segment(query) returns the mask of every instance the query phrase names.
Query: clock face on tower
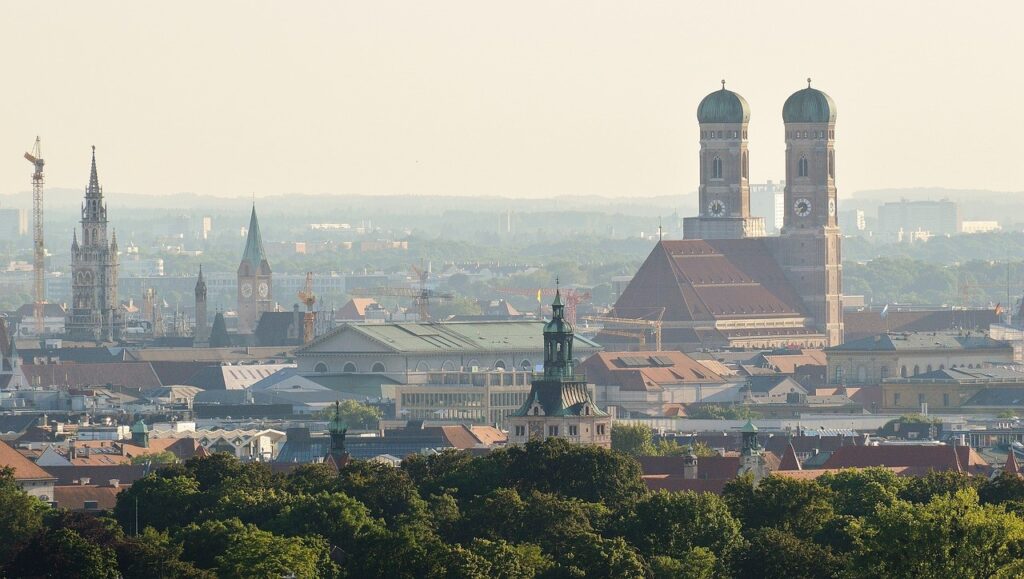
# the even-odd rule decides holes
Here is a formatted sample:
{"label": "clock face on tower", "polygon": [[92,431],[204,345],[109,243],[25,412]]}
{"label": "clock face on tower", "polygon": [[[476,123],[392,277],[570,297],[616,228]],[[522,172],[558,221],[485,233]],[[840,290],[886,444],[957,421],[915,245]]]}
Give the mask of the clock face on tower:
{"label": "clock face on tower", "polygon": [[720,217],[726,214],[726,206],[724,202],[720,200],[716,199],[710,202],[708,206],[708,210],[709,214],[715,217]]}
{"label": "clock face on tower", "polygon": [[812,207],[811,203],[808,199],[804,198],[800,198],[795,201],[794,206],[794,212],[797,216],[804,217],[809,216],[812,211]]}
{"label": "clock face on tower", "polygon": [[252,296],[253,292],[253,288],[251,283],[246,282],[241,285],[241,293],[244,298],[248,298]]}
{"label": "clock face on tower", "polygon": [[265,282],[260,282],[258,288],[258,293],[261,298],[267,298],[269,291],[269,285]]}
{"label": "clock face on tower", "polygon": [[836,212],[836,201],[833,199],[829,199],[828,204],[828,212],[829,216],[834,216]]}

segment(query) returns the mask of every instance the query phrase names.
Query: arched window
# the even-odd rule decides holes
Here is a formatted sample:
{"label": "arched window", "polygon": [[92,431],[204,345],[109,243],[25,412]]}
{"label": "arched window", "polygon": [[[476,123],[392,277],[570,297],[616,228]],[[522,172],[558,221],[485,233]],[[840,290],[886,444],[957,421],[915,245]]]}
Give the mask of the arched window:
{"label": "arched window", "polygon": [[920,374],[920,369],[919,365],[915,365],[913,371],[913,376],[916,376]]}
{"label": "arched window", "polygon": [[722,162],[720,158],[716,156],[712,162],[712,179],[721,179],[723,175],[722,174]]}
{"label": "arched window", "polygon": [[343,372],[348,373],[353,373],[357,371],[356,365],[352,362],[348,362],[344,365],[343,370]]}
{"label": "arched window", "polygon": [[901,367],[900,373],[901,377],[906,378],[908,375],[908,371],[906,366],[905,365]]}
{"label": "arched window", "polygon": [[328,367],[325,363],[321,362],[316,364],[314,370],[316,373],[320,373],[322,374],[327,372],[328,371]]}
{"label": "arched window", "polygon": [[422,361],[422,360],[417,363],[416,367],[416,371],[422,372],[424,371],[428,371],[431,369],[430,368],[429,364],[425,361]]}
{"label": "arched window", "polygon": [[926,370],[927,373],[931,373],[933,370],[933,368],[931,364],[928,364]]}
{"label": "arched window", "polygon": [[521,368],[525,371],[529,371],[533,369],[533,366],[531,361],[527,359],[524,359],[521,364]]}
{"label": "arched window", "polygon": [[442,365],[442,370],[448,371],[452,371],[456,370],[454,362],[450,360],[446,360]]}
{"label": "arched window", "polygon": [[808,177],[808,162],[806,157],[801,157],[798,163],[798,177]]}
{"label": "arched window", "polygon": [[506,368],[505,362],[503,360],[499,360],[494,363],[494,368],[498,370],[505,370]]}
{"label": "arched window", "polygon": [[386,369],[385,365],[381,362],[377,362],[373,364],[371,371],[375,373],[382,373],[386,371]]}

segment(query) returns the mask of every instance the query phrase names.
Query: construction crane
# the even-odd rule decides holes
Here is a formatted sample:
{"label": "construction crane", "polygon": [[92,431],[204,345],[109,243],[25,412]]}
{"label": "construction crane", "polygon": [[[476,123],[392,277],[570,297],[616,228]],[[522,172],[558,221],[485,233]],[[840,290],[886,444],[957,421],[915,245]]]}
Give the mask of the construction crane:
{"label": "construction crane", "polygon": [[570,288],[500,288],[497,292],[508,295],[519,295],[523,296],[536,297],[539,302],[538,309],[542,309],[543,303],[541,300],[548,298],[553,298],[556,292],[560,290],[562,300],[565,307],[565,312],[564,316],[566,320],[575,325],[577,318],[577,306],[590,300],[592,296],[589,291],[582,291]]}
{"label": "construction crane", "polygon": [[312,341],[314,337],[314,330],[315,316],[313,310],[317,298],[313,292],[313,272],[307,272],[306,276],[304,289],[298,292],[298,298],[306,307],[306,312],[304,316],[303,335],[304,344]]}
{"label": "construction crane", "polygon": [[[637,333],[645,334],[648,329],[653,332],[655,340],[655,351],[662,351],[662,322],[659,320],[649,320],[603,316],[588,316],[583,318],[586,321],[602,323],[605,327],[600,331],[614,335],[625,335],[628,337],[635,337]],[[642,328],[641,332],[632,332],[613,327],[609,328],[609,324],[616,326],[624,326],[638,328]],[[643,346],[646,342],[646,336],[640,342]]]}
{"label": "construction crane", "polygon": [[45,258],[43,218],[44,161],[42,157],[40,138],[37,136],[31,153],[26,152],[24,158],[33,164],[34,170],[32,177],[33,218],[33,288],[35,327],[37,337],[42,337],[44,330],[45,278]]}
{"label": "construction crane", "polygon": [[401,297],[412,298],[418,312],[419,321],[426,322],[431,321],[430,303],[448,301],[454,298],[454,294],[434,290],[427,287],[430,272],[429,268],[425,270],[415,266],[411,267],[418,280],[419,288],[391,287],[381,287],[365,289],[357,289],[352,292],[352,296],[363,297]]}

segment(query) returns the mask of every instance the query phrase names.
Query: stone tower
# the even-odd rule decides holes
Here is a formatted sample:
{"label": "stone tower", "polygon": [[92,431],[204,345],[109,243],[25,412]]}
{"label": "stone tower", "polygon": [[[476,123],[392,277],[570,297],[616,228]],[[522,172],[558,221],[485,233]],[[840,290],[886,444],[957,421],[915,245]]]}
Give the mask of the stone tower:
{"label": "stone tower", "polygon": [[758,439],[758,429],[749,419],[741,429],[742,440],[740,458],[740,466],[737,474],[742,475],[748,473],[752,474],[755,482],[760,480],[769,474],[763,448]]}
{"label": "stone tower", "polygon": [[238,334],[253,334],[262,312],[273,311],[272,274],[263,246],[257,216],[253,205],[244,253],[237,271],[238,327]]}
{"label": "stone tower", "polygon": [[209,327],[207,315],[207,288],[202,271],[201,264],[195,289],[195,327],[193,343],[194,346],[201,347],[208,345],[209,339]]}
{"label": "stone tower", "polygon": [[552,319],[544,326],[544,374],[533,379],[530,393],[525,404],[508,418],[511,430],[509,441],[513,443],[524,443],[531,439],[562,438],[575,443],[593,444],[607,448],[611,445],[611,417],[595,405],[584,378],[576,375],[573,354],[574,328],[564,317],[564,305],[557,290],[552,306]]}
{"label": "stone tower", "polygon": [[826,346],[836,346],[842,342],[841,269],[840,234],[838,225],[834,143],[837,111],[834,101],[825,93],[811,87],[808,78],[808,87],[790,95],[783,107],[783,119],[785,124],[786,158],[785,217],[780,239],[775,247],[776,257],[786,276],[803,300],[816,325],[826,336]]}
{"label": "stone tower", "polygon": [[765,236],[764,218],[750,216],[748,126],[750,116],[750,107],[742,96],[726,89],[724,80],[721,89],[706,96],[699,104],[697,114],[700,130],[700,157],[699,216],[684,219],[684,237],[690,239],[734,239]]}
{"label": "stone tower", "polygon": [[74,340],[111,340],[119,338],[119,305],[117,296],[118,264],[116,233],[108,240],[107,229],[107,209],[99,183],[95,155],[95,147],[93,147],[90,178],[81,210],[82,242],[75,231],[71,251],[72,273],[72,301],[67,323],[67,335]]}

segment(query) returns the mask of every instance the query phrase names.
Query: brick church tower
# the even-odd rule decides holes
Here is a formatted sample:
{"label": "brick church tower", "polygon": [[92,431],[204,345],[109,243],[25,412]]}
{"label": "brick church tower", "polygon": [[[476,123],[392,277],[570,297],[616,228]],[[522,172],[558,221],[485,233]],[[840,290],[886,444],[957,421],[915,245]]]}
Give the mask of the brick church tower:
{"label": "brick church tower", "polygon": [[706,96],[699,104],[697,114],[700,131],[700,155],[699,216],[684,219],[684,237],[688,239],[737,239],[749,237],[761,237],[766,234],[763,217],[752,217],[750,209],[748,131],[750,108],[743,96],[726,89],[722,80],[722,88]]}
{"label": "brick church tower", "polygon": [[253,205],[245,249],[237,271],[238,329],[238,334],[253,334],[262,312],[274,311],[272,288],[272,272],[265,254],[255,208]]}
{"label": "brick church tower", "polygon": [[841,294],[841,240],[837,217],[837,191],[835,181],[835,158],[834,145],[837,110],[834,101],[825,93],[811,87],[808,78],[808,87],[791,95],[783,105],[783,119],[785,124],[786,158],[785,216],[781,236],[773,240],[773,251],[787,278],[805,304],[815,323],[826,335],[826,345],[835,346],[842,343],[843,332]]}

